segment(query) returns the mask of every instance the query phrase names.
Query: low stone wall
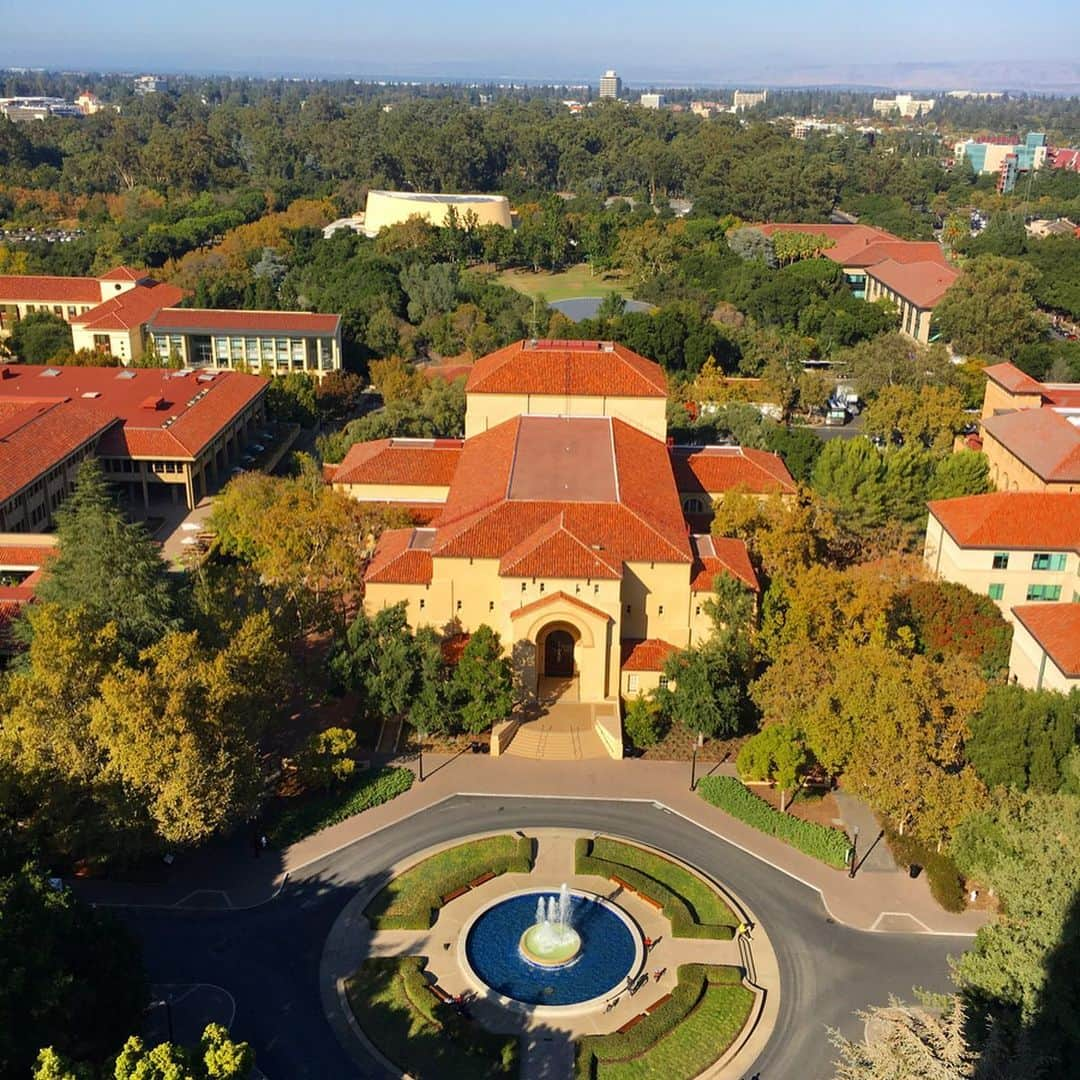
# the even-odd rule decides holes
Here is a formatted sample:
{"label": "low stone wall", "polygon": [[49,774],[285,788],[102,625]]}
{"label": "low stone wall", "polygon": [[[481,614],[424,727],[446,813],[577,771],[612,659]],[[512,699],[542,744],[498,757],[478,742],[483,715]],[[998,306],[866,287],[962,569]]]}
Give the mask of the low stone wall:
{"label": "low stone wall", "polygon": [[490,742],[490,753],[491,757],[497,757],[504,753],[511,742],[520,725],[520,719],[511,719],[495,724],[493,727]]}
{"label": "low stone wall", "polygon": [[600,739],[605,749],[611,758],[618,760],[622,759],[623,755],[622,723],[620,717],[618,704],[608,706],[599,706],[594,710],[593,729]]}

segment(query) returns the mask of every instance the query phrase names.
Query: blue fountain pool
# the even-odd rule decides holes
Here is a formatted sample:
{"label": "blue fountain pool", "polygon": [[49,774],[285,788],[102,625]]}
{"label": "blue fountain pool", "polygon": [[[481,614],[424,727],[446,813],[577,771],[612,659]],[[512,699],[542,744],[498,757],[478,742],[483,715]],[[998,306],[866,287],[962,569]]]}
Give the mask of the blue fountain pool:
{"label": "blue fountain pool", "polygon": [[519,952],[519,943],[523,933],[536,922],[537,898],[551,893],[531,892],[510,897],[485,910],[473,923],[466,940],[466,958],[477,976],[501,995],[532,1005],[571,1005],[601,997],[624,983],[636,960],[638,948],[635,938],[627,924],[604,903],[573,893],[571,924],[582,939],[581,951],[571,963],[559,968],[542,967],[529,963]]}

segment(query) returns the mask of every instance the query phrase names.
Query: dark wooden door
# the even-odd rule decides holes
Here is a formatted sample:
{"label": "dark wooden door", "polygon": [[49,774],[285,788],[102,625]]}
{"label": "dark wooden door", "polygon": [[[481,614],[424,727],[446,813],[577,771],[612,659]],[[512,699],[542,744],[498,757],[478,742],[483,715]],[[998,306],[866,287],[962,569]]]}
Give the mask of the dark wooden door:
{"label": "dark wooden door", "polygon": [[555,630],[548,634],[545,644],[545,675],[551,677],[572,677],[574,673],[574,642],[572,636],[565,630]]}

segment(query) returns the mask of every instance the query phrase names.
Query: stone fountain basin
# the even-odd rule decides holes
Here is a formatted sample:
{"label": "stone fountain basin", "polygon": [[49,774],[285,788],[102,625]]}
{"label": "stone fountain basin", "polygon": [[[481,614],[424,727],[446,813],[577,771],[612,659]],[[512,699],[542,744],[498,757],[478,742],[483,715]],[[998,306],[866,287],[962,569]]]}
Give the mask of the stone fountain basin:
{"label": "stone fountain basin", "polygon": [[525,931],[520,940],[519,947],[524,957],[531,963],[546,967],[558,967],[573,961],[581,950],[581,939],[579,934],[570,927],[560,927],[557,931],[548,924],[536,924]]}

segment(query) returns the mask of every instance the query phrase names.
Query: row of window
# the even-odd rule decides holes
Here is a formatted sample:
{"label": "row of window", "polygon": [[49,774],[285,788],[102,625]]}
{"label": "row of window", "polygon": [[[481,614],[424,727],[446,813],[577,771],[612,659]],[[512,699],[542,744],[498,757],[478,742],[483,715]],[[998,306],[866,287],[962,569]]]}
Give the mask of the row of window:
{"label": "row of window", "polygon": [[[629,673],[627,677],[627,689],[630,693],[638,691],[640,682],[638,673]],[[659,677],[659,685],[662,689],[668,686],[669,681],[666,675],[661,674]]]}
{"label": "row of window", "polygon": [[[1048,585],[1034,584],[1028,586],[1026,596],[1027,602],[1044,601],[1056,601],[1060,599],[1062,589],[1061,585]],[[988,594],[990,599],[998,601],[1003,600],[1004,588],[1004,583],[994,583],[989,586]]]}
{"label": "row of window", "polygon": [[[52,305],[42,304],[38,305],[28,304],[25,309],[27,315],[35,313],[51,313],[61,318],[65,318],[64,309],[64,305]],[[68,305],[66,309],[66,319],[70,321],[76,318],[78,314],[85,313],[91,309],[87,306],[82,306],[80,310],[73,305]]]}
{"label": "row of window", "polygon": [[[1063,553],[1034,553],[1032,557],[1031,569],[1038,571],[1065,571],[1067,555]],[[994,553],[991,566],[995,570],[1004,570],[1008,568],[1010,557],[1009,553]]]}

